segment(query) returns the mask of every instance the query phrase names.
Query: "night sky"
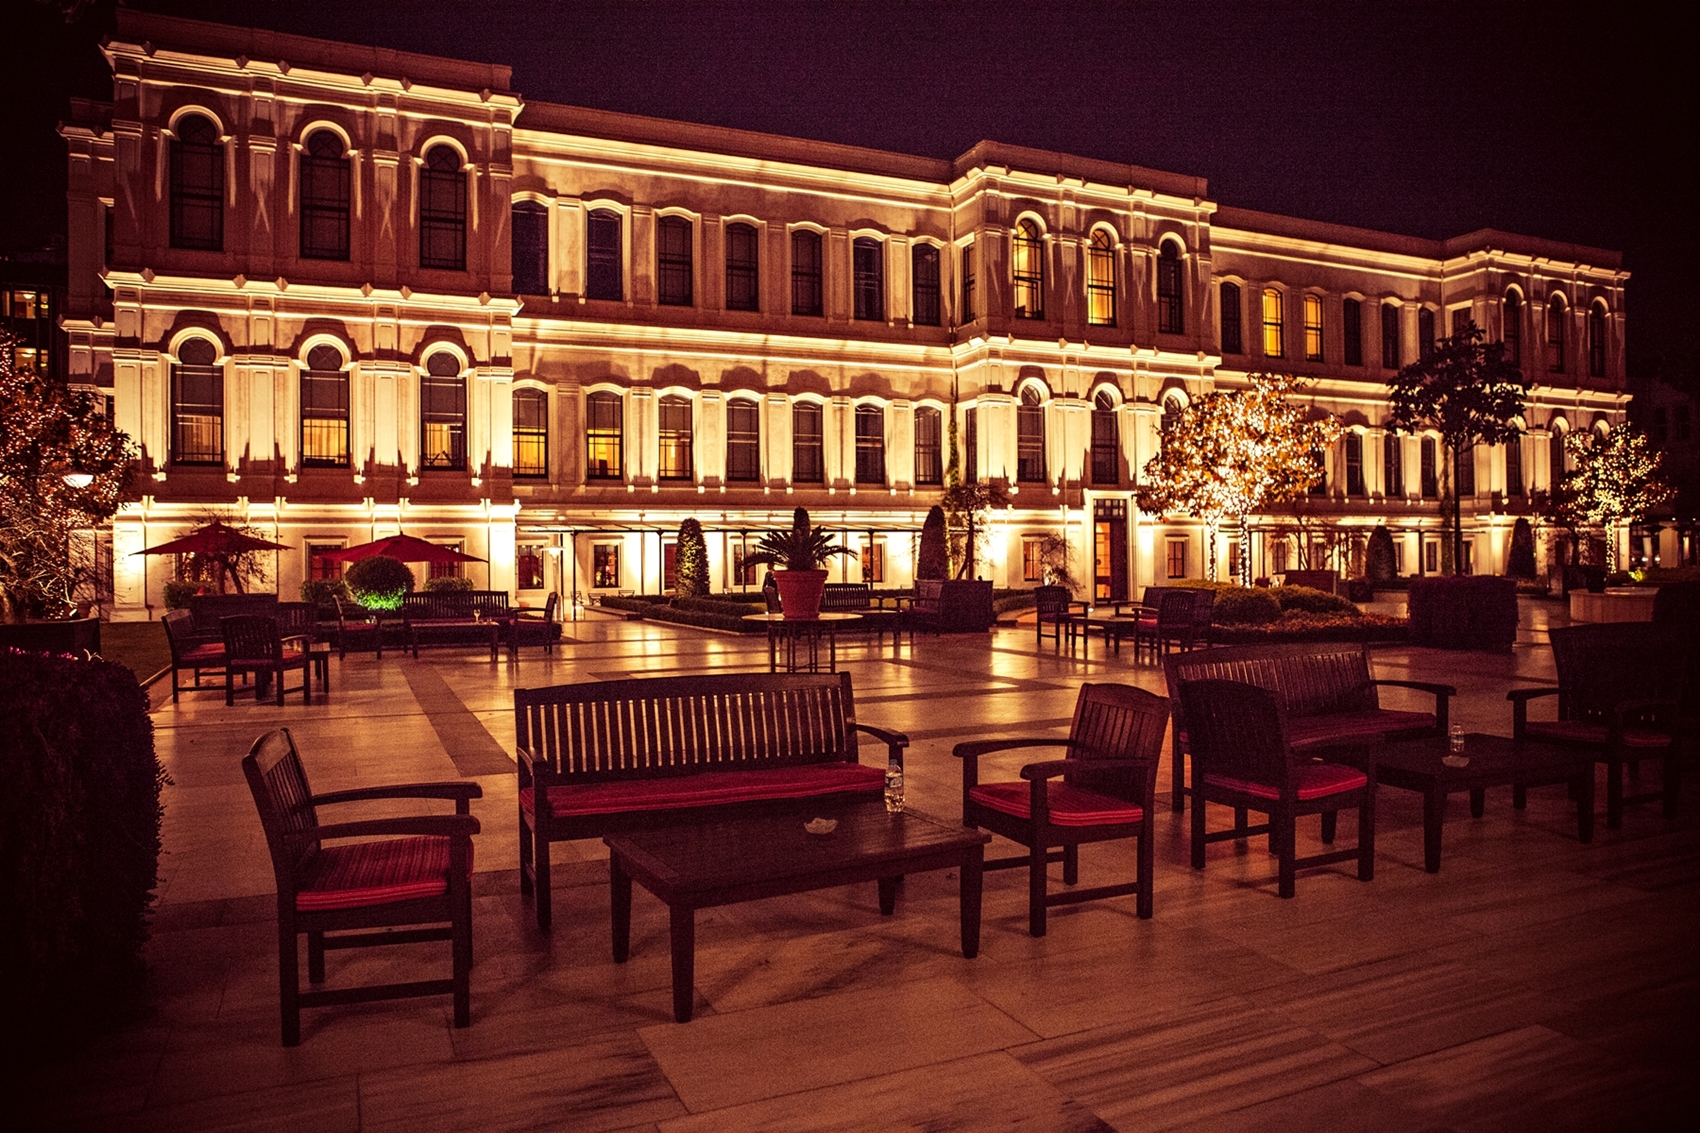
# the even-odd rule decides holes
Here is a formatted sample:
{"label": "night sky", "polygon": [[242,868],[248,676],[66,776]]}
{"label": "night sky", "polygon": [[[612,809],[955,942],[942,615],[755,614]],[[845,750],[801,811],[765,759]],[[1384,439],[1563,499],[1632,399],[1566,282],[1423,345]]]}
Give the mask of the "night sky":
{"label": "night sky", "polygon": [[[1622,251],[1628,268],[1630,373],[1693,380],[1700,358],[1688,270],[1696,256],[1695,64],[1676,55],[1691,33],[1686,25],[1633,4],[1300,4],[1217,5],[858,3],[394,3],[371,0],[142,0],[132,6],[301,34],[511,65],[515,90],[530,98],[951,158],[986,138],[1205,177],[1218,203],[1435,238],[1491,227]],[[59,4],[11,0],[0,20],[0,73],[13,114],[0,123],[5,152],[22,162],[1,176],[0,250],[17,250],[63,229],[64,151],[52,131],[69,95],[110,96],[95,41],[111,23],[111,0],[99,0],[67,27]]]}

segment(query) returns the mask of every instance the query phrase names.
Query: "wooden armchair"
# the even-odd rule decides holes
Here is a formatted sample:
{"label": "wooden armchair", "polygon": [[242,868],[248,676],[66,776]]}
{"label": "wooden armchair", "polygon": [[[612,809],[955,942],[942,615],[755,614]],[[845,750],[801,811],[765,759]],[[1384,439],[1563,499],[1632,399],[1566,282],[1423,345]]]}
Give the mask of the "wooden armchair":
{"label": "wooden armchair", "polygon": [[[1275,693],[1251,684],[1207,679],[1181,683],[1180,694],[1193,759],[1191,845],[1192,868],[1204,869],[1207,842],[1244,839],[1252,834],[1267,833],[1279,861],[1278,892],[1283,899],[1294,896],[1296,870],[1356,859],[1361,882],[1373,879],[1375,781],[1372,774],[1345,765],[1311,760],[1294,754],[1286,736],[1284,714]],[[1333,843],[1339,809],[1356,806],[1360,812],[1357,849],[1327,852],[1300,859],[1296,855],[1296,818],[1302,815],[1322,814],[1322,842]],[[1234,828],[1207,834],[1206,805],[1212,802],[1236,808]],[[1246,809],[1268,814],[1269,822],[1252,828],[1245,824]]]}
{"label": "wooden armchair", "polygon": [[283,706],[285,697],[284,674],[291,669],[300,669],[302,677],[303,704],[311,704],[308,639],[298,635],[284,636],[277,619],[269,616],[241,615],[220,619],[224,642],[226,706],[234,704],[234,679],[237,673],[252,673],[256,679],[256,700],[263,698],[269,685],[275,678],[277,706]]}
{"label": "wooden armchair", "polygon": [[1155,609],[1141,612],[1134,635],[1136,660],[1142,646],[1149,646],[1153,660],[1167,653],[1171,643],[1185,651],[1190,649],[1193,635],[1195,600],[1192,593],[1182,588],[1165,588],[1160,595]]}
{"label": "wooden armchair", "polygon": [[[963,824],[986,829],[1028,847],[1027,855],[986,861],[984,869],[1029,867],[1030,935],[1045,936],[1048,906],[1137,893],[1136,912],[1141,919],[1152,916],[1154,783],[1169,709],[1168,699],[1124,685],[1086,683],[1081,689],[1068,739],[1019,739],[963,742],[953,752],[963,763]],[[1075,886],[1078,880],[1078,848],[1082,843],[1133,838],[1136,856],[1136,881],[1049,894],[1047,871],[1049,862],[1062,861],[1064,885]],[[1021,781],[979,783],[979,758],[990,753],[1032,747],[1063,747],[1065,757],[1027,765],[1020,771]]]}
{"label": "wooden armchair", "polygon": [[528,610],[517,610],[512,613],[508,629],[508,646],[510,659],[517,659],[519,646],[529,644],[541,645],[545,653],[552,654],[557,623],[556,617],[559,601],[559,594],[551,592],[542,611]]}
{"label": "wooden armchair", "polygon": [[[480,785],[470,782],[392,785],[313,795],[289,729],[275,729],[257,739],[241,763],[265,833],[276,877],[282,1045],[299,1045],[301,1008],[426,995],[452,993],[455,1027],[469,1026],[469,971],[472,964],[472,919],[470,886],[473,858],[471,836],[479,832],[479,821],[469,814],[469,799],[482,797]],[[298,937],[307,934],[309,982],[325,982],[324,953],[328,950],[439,940],[452,941],[452,978],[304,992],[300,991]],[[455,815],[393,817],[320,826],[316,807],[338,803],[399,798],[454,799]],[[345,838],[377,839],[348,844],[327,844]]]}
{"label": "wooden armchair", "polygon": [[1061,586],[1040,586],[1035,589],[1036,627],[1036,645],[1041,644],[1047,634],[1046,627],[1050,626],[1050,634],[1055,640],[1059,650],[1065,631],[1072,642],[1075,633],[1074,614],[1077,606],[1082,614],[1086,609],[1085,603],[1073,601],[1069,589]]}
{"label": "wooden armchair", "polygon": [[286,639],[292,636],[302,637],[310,643],[318,640],[318,609],[315,604],[300,602],[280,602],[276,603],[275,617],[282,633]]}
{"label": "wooden armchair", "polygon": [[[222,641],[209,641],[197,635],[192,615],[188,610],[179,609],[167,612],[162,619],[171,655],[173,703],[178,703],[180,691],[217,691],[217,685],[209,686],[201,684],[201,674],[207,672],[222,675],[225,667],[225,653]],[[187,669],[192,675],[192,683],[188,686],[180,685],[179,672]]]}
{"label": "wooden armchair", "polygon": [[337,634],[339,659],[345,659],[350,645],[368,640],[372,642],[376,658],[382,660],[382,624],[372,613],[357,603],[337,598]]}

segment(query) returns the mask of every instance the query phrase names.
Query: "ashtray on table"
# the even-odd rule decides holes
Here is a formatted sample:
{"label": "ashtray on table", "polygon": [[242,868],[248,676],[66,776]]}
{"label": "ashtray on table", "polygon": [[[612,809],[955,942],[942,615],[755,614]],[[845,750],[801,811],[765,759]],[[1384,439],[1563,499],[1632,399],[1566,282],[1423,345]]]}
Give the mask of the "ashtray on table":
{"label": "ashtray on table", "polygon": [[809,833],[815,835],[824,835],[832,833],[836,828],[839,820],[826,818],[815,818],[804,823],[804,829]]}

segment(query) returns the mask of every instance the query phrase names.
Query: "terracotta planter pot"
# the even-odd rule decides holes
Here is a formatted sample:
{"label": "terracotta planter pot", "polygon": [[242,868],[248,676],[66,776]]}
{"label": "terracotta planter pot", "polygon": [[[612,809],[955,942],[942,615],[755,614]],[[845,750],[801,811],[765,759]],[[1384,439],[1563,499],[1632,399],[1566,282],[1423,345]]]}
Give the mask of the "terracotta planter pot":
{"label": "terracotta planter pot", "polygon": [[810,571],[776,570],[773,575],[778,588],[782,613],[785,620],[818,620],[828,572],[824,568]]}

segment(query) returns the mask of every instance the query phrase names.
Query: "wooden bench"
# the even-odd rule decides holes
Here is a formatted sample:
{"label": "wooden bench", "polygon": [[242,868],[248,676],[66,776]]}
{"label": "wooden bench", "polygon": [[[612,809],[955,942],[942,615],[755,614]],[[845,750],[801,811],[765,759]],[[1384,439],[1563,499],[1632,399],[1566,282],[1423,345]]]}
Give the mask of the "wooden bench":
{"label": "wooden bench", "polygon": [[535,896],[538,925],[547,930],[552,920],[550,845],[556,841],[582,839],[700,819],[712,813],[807,809],[823,798],[883,794],[885,767],[859,764],[856,735],[864,732],[887,746],[887,760],[900,759],[907,736],[856,722],[850,674],[733,674],[620,680],[515,690],[521,893]]}
{"label": "wooden bench", "polygon": [[[1452,686],[1425,682],[1373,679],[1367,643],[1301,643],[1223,647],[1170,655],[1163,660],[1174,716],[1172,732],[1172,810],[1183,811],[1185,793],[1184,757],[1188,749],[1180,693],[1182,683],[1203,680],[1223,680],[1255,685],[1277,694],[1287,739],[1294,751],[1314,753],[1329,747],[1386,739],[1407,739],[1446,734],[1449,722],[1449,698],[1457,693]],[[1377,693],[1378,687],[1402,687],[1429,693],[1435,697],[1435,711],[1428,713],[1381,709]]]}
{"label": "wooden bench", "polygon": [[864,583],[827,583],[824,588],[821,612],[858,613],[863,620],[854,626],[862,631],[873,631],[882,644],[885,632],[891,632],[896,644],[905,625],[902,611],[882,609],[874,595],[871,585]]}
{"label": "wooden bench", "polygon": [[908,611],[910,626],[923,625],[936,635],[942,632],[968,632],[983,633],[989,630],[993,621],[993,589],[990,580],[918,580],[915,585],[915,596]]}
{"label": "wooden bench", "polygon": [[498,646],[511,619],[506,591],[431,591],[407,594],[403,597],[401,610],[406,638],[416,659],[422,633],[444,644],[463,644],[469,641],[488,640],[492,662],[498,659]]}

